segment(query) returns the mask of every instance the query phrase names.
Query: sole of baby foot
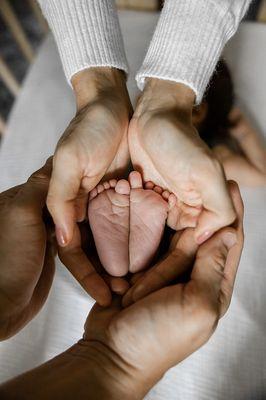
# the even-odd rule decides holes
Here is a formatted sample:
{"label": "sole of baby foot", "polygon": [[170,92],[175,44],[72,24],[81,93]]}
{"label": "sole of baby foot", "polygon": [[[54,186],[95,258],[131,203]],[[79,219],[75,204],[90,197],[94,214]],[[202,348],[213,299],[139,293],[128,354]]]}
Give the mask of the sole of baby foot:
{"label": "sole of baby foot", "polygon": [[91,191],[89,197],[88,216],[90,225],[99,257],[104,268],[111,276],[120,277],[128,274],[129,258],[129,206],[130,202],[129,198],[130,190],[130,186],[128,181],[123,179],[118,181],[114,179],[99,185]]}
{"label": "sole of baby foot", "polygon": [[139,172],[134,171],[129,174],[130,192],[130,223],[129,246],[129,271],[135,273],[148,267],[156,254],[163,234],[167,217],[168,205],[167,201],[164,200],[162,196],[163,190],[158,186],[153,186],[152,190],[148,187],[144,188],[142,178]]}

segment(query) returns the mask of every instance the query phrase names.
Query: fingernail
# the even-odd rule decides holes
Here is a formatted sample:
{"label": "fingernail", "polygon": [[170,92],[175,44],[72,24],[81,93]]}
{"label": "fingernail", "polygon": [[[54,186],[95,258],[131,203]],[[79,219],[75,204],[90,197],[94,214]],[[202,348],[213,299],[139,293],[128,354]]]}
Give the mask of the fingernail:
{"label": "fingernail", "polygon": [[67,242],[67,237],[63,229],[58,227],[56,227],[56,235],[57,241],[59,245],[59,246],[63,247],[66,246]]}
{"label": "fingernail", "polygon": [[196,239],[197,244],[201,245],[203,243],[210,238],[213,234],[214,233],[210,231],[206,231],[198,237]]}
{"label": "fingernail", "polygon": [[224,243],[227,247],[229,249],[233,247],[237,242],[237,238],[235,233],[231,232],[227,232],[226,234],[225,232],[223,239]]}

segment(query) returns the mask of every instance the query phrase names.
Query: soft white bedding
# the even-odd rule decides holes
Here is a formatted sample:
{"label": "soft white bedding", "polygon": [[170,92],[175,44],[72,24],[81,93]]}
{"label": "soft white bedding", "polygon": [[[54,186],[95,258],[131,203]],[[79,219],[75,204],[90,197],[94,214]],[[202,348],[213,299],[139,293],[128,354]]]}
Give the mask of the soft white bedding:
{"label": "soft white bedding", "polygon": [[[168,372],[147,397],[149,399],[216,400],[257,400],[266,398],[266,242],[266,219],[265,215],[266,189],[242,189],[245,206],[245,221],[246,241],[232,302],[228,314],[224,317],[212,339],[201,349],[185,361]],[[26,179],[32,171],[38,168],[53,151],[59,136],[74,113],[74,103],[71,91],[65,81],[53,39],[48,37],[28,75],[21,93],[12,113],[7,134],[0,151],[0,191],[19,183]],[[55,281],[46,305],[33,322],[12,339],[0,344],[0,380],[3,381],[19,373],[37,365],[67,348],[81,336],[83,324],[92,303],[71,277],[67,270],[58,261]],[[246,23],[242,25],[237,35],[231,42],[226,52],[226,58],[232,69],[240,103],[246,107],[262,132],[266,133],[266,25]],[[136,97],[137,90],[133,80],[134,73],[140,64],[157,19],[157,14],[146,13],[122,12],[120,16],[128,57],[132,72],[129,84],[132,99]]]}

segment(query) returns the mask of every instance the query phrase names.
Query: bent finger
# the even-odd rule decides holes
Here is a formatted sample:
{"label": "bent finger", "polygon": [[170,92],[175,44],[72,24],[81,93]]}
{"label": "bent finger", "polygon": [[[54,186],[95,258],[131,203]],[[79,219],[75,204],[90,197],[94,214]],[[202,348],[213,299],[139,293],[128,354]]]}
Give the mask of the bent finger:
{"label": "bent finger", "polygon": [[64,247],[60,247],[58,251],[59,257],[62,262],[67,268],[88,294],[92,297],[102,306],[108,306],[110,303],[112,298],[110,289],[104,280],[96,271],[84,252],[81,247],[81,240],[79,228],[76,224],[74,230],[74,234],[72,240],[68,245]]}
{"label": "bent finger", "polygon": [[201,294],[207,297],[210,302],[219,308],[220,316],[224,314],[230,303],[235,279],[238,267],[243,246],[243,204],[238,187],[235,183],[231,182],[229,186],[230,193],[232,197],[237,214],[237,218],[233,226],[223,229],[201,246],[197,254],[196,261],[191,276],[192,282],[196,283],[197,287],[201,289]]}
{"label": "bent finger", "polygon": [[201,244],[211,237],[216,232],[222,228],[233,223],[236,217],[233,201],[232,201],[224,175],[222,167],[217,163],[217,171],[213,172],[203,181],[199,183],[204,190],[201,190],[203,202],[203,209],[199,217],[197,226],[195,232],[195,237],[198,244]]}
{"label": "bent finger", "polygon": [[[176,244],[165,258],[144,274],[127,292],[123,299],[123,306],[127,306],[151,293],[160,289],[170,284],[188,270],[194,258],[198,247],[194,239],[194,229],[186,229],[181,235],[177,233],[180,237]],[[173,240],[175,243],[175,236]]]}
{"label": "bent finger", "polygon": [[59,150],[57,154],[54,156],[53,169],[48,192],[47,199],[47,206],[56,227],[56,235],[59,246],[66,246],[72,240],[76,218],[76,213],[75,202],[79,192],[82,173],[79,167],[78,162],[75,158],[68,154]]}

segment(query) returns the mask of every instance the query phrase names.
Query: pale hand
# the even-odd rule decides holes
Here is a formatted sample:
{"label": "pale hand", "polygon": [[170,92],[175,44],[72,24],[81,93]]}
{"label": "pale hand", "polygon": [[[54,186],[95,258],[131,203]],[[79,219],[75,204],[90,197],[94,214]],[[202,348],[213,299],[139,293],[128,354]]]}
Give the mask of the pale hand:
{"label": "pale hand", "polygon": [[84,219],[87,212],[87,202],[88,192],[92,190],[104,176],[123,175],[129,163],[129,154],[127,140],[128,125],[131,112],[131,106],[126,87],[124,72],[110,68],[101,67],[88,69],[74,75],[72,81],[77,103],[77,114],[60,139],[55,152],[53,163],[53,169],[48,194],[47,205],[56,226],[56,234],[59,245],[64,246],[70,243],[73,237],[76,222]]}
{"label": "pale hand", "polygon": [[235,211],[227,187],[222,167],[211,151],[200,138],[191,121],[192,111],[194,100],[194,93],[184,85],[155,79],[150,79],[146,86],[129,126],[129,145],[131,158],[135,169],[139,170],[143,175],[145,181],[151,181],[175,194],[178,200],[178,215],[174,224],[169,221],[172,228],[178,230],[187,227],[196,227],[195,234],[196,239],[199,244],[206,240],[221,228],[233,222],[235,218]]}

